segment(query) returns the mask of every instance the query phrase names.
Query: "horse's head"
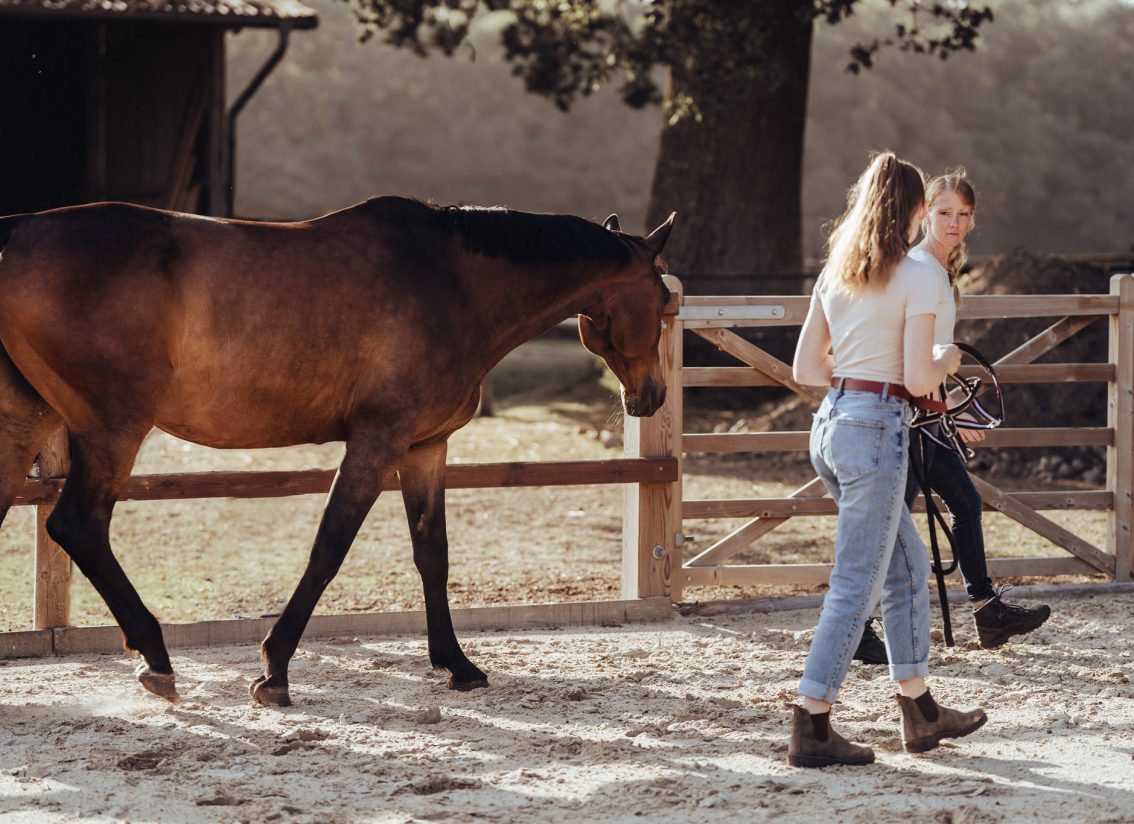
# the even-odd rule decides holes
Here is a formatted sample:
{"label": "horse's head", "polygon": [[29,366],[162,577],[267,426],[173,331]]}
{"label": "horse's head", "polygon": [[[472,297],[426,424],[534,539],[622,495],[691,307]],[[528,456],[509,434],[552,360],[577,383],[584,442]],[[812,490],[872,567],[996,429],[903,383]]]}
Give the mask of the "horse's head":
{"label": "horse's head", "polygon": [[[579,314],[580,339],[587,349],[603,358],[622,385],[622,403],[627,414],[636,417],[652,415],[665,402],[666,386],[659,357],[658,344],[663,324],[662,315],[670,294],[662,281],[656,263],[669,235],[676,213],[644,239],[634,238],[632,261],[611,286],[598,294],[594,303]],[[603,225],[611,231],[620,231],[617,218],[613,214]]]}

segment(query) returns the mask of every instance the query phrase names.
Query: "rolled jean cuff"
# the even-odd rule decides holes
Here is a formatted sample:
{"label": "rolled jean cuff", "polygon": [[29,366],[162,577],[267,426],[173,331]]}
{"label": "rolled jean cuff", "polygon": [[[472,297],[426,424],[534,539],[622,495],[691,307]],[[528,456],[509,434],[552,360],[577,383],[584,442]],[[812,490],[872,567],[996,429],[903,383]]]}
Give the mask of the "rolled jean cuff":
{"label": "rolled jean cuff", "polygon": [[801,679],[798,689],[798,693],[805,697],[827,702],[833,704],[836,702],[839,690],[837,687],[831,688],[826,685],[819,682],[808,679]]}
{"label": "rolled jean cuff", "polygon": [[928,662],[924,661],[919,663],[909,664],[889,664],[889,671],[890,677],[893,681],[898,682],[917,677],[924,677],[928,675]]}

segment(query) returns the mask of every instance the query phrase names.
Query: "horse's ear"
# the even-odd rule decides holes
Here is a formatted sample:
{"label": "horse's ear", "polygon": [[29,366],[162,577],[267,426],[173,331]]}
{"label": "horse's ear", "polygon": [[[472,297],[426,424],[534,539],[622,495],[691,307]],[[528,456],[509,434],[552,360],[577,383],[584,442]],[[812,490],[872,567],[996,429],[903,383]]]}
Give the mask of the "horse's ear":
{"label": "horse's ear", "polygon": [[647,243],[651,246],[655,255],[660,254],[666,243],[676,217],[677,212],[672,212],[668,219],[651,233],[646,239]]}
{"label": "horse's ear", "polygon": [[610,231],[621,232],[620,222],[617,214],[610,214],[603,223],[604,228]]}

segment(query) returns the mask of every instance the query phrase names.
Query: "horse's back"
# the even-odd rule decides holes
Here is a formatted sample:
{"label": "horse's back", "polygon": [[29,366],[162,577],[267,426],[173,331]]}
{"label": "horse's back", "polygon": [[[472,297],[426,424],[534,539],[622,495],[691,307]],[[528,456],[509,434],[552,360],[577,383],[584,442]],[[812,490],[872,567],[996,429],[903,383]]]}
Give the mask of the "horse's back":
{"label": "horse's back", "polygon": [[360,385],[388,385],[391,398],[419,379],[411,368],[416,339],[446,314],[432,290],[420,291],[421,278],[399,274],[412,267],[412,249],[399,242],[398,202],[370,202],[316,220],[293,223],[262,223],[202,218],[123,204],[98,204],[37,214],[17,225],[0,261],[0,336],[22,372],[65,417],[147,415],[173,434],[216,446],[264,446],[341,438]]}

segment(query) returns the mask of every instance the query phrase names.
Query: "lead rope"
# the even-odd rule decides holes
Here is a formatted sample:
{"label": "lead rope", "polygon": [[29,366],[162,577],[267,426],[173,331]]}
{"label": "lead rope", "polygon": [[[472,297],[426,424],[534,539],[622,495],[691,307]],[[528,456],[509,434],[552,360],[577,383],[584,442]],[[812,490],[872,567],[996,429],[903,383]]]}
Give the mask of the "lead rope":
{"label": "lead rope", "polygon": [[[926,447],[929,436],[923,427],[911,431],[916,437],[916,459],[910,463],[925,501],[933,562],[931,567],[936,579],[942,616],[944,640],[948,647],[954,646],[951,624],[951,617],[945,581],[945,576],[955,571],[957,567],[957,562],[953,536],[938,507],[928,483],[928,465],[926,459]],[[949,543],[953,557],[947,567],[942,562],[936,527],[939,524]]]}

